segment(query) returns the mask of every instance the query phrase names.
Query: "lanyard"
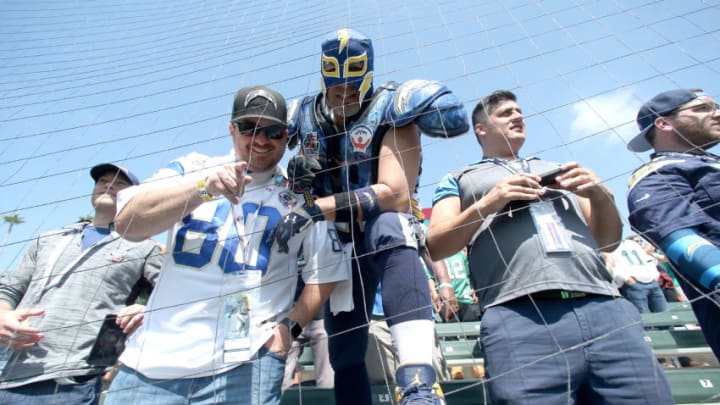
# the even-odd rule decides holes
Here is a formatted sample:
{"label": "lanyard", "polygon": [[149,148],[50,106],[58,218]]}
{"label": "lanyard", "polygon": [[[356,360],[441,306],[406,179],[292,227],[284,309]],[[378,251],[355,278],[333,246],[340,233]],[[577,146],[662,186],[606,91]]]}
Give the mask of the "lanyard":
{"label": "lanyard", "polygon": [[[511,174],[515,174],[519,173],[515,166],[510,162],[504,159],[496,158],[484,158],[478,163],[492,163],[496,165],[504,168],[510,172]],[[523,173],[530,173],[530,168],[528,160],[524,158],[520,158],[516,160],[518,161]]]}
{"label": "lanyard", "polygon": [[[256,222],[264,206],[272,200],[277,187],[283,187],[285,184],[284,176],[278,167],[268,181],[264,181],[257,187],[262,187],[263,191],[257,199],[249,201],[243,201],[243,196],[238,197],[239,202],[238,205],[231,205],[231,209],[233,217],[233,222],[238,239],[239,247],[242,251],[243,267],[239,273],[246,273],[245,267],[250,259],[249,255],[258,253],[253,251],[253,246],[257,247],[257,243],[251,243],[253,238],[262,238],[263,233],[263,229],[257,230],[255,228]],[[250,202],[257,205],[256,210],[245,212],[242,208],[243,202]]]}

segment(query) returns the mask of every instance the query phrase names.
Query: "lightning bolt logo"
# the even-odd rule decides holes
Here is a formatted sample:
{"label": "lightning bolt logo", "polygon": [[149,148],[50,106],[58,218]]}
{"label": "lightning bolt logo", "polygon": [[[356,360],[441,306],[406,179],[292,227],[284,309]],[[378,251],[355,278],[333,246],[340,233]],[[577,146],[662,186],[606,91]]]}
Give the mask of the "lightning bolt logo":
{"label": "lightning bolt logo", "polygon": [[347,45],[349,41],[351,36],[349,31],[347,30],[349,29],[342,29],[338,31],[338,40],[340,41],[339,45],[338,54],[340,54]]}

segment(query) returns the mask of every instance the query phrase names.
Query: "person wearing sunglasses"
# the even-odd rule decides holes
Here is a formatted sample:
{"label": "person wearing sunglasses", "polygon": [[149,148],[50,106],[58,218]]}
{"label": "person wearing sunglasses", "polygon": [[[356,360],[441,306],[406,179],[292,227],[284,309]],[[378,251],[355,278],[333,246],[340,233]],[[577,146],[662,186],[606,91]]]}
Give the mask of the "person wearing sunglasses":
{"label": "person wearing sunglasses", "polygon": [[[302,196],[291,193],[284,171],[277,165],[284,153],[288,141],[286,100],[278,93],[265,86],[241,88],[235,95],[229,131],[234,151],[228,156],[210,157],[195,153],[178,158],[140,185],[120,194],[116,221],[118,232],[132,241],[168,230],[168,251],[157,286],[148,300],[145,322],[137,332],[129,336],[126,348],[120,359],[121,366],[107,393],[104,404],[187,403],[279,404],[285,361],[291,342],[313,318],[333,289],[335,282],[349,278],[349,265],[328,222],[321,221],[289,241],[289,248],[282,253],[274,242],[273,232],[284,214],[302,203]],[[300,250],[307,261],[302,273],[305,285],[295,305],[293,301],[298,278],[297,259]]]}
{"label": "person wearing sunglasses", "polygon": [[411,80],[401,84],[390,82],[373,89],[373,47],[370,38],[355,30],[344,28],[329,34],[321,45],[322,88],[319,93],[292,101],[289,119],[290,144],[300,144],[300,152],[289,161],[288,173],[296,190],[303,191],[316,200],[287,214],[277,230],[276,239],[282,247],[291,236],[313,222],[322,219],[333,221],[343,244],[355,252],[352,289],[355,309],[348,312],[340,312],[327,308],[325,318],[331,363],[335,372],[334,395],[337,404],[368,404],[372,402],[367,370],[364,360],[368,339],[368,321],[379,280],[383,287],[383,309],[396,345],[400,364],[397,371],[398,403],[442,403],[442,397],[432,365],[434,329],[429,289],[419,256],[422,229],[412,214],[411,201],[420,167],[421,153],[420,132],[437,137],[450,137],[464,134],[468,131],[467,115],[459,99],[442,83],[424,80]]}
{"label": "person wearing sunglasses", "polygon": [[707,151],[720,142],[720,112],[717,101],[699,89],[675,89],[658,94],[642,106],[637,115],[637,124],[641,131],[628,143],[628,150],[635,152],[654,150],[648,163],[637,169],[630,178],[627,200],[630,223],[635,231],[663,251],[676,272],[681,287],[690,301],[703,333],[715,356],[720,358],[720,251],[720,157]]}

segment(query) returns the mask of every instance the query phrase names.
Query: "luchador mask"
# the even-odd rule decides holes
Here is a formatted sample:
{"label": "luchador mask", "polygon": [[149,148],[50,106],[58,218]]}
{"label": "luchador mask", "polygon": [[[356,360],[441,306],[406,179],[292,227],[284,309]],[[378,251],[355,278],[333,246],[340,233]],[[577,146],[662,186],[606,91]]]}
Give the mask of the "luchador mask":
{"label": "luchador mask", "polygon": [[355,87],[359,92],[359,100],[364,101],[372,95],[373,67],[373,49],[371,39],[355,30],[345,28],[337,31],[329,36],[322,44],[322,62],[321,66],[323,90],[337,85],[348,84]]}

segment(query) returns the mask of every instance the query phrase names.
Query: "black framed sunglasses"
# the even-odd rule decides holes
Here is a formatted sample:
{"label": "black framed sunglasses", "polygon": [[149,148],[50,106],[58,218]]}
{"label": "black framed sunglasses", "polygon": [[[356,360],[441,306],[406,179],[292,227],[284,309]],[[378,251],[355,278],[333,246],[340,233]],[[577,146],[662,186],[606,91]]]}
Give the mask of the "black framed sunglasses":
{"label": "black framed sunglasses", "polygon": [[269,139],[274,140],[279,140],[283,138],[285,131],[287,127],[281,124],[277,124],[265,126],[258,126],[257,123],[247,122],[236,122],[232,124],[236,127],[240,135],[245,136],[253,136],[257,133],[263,132]]}

